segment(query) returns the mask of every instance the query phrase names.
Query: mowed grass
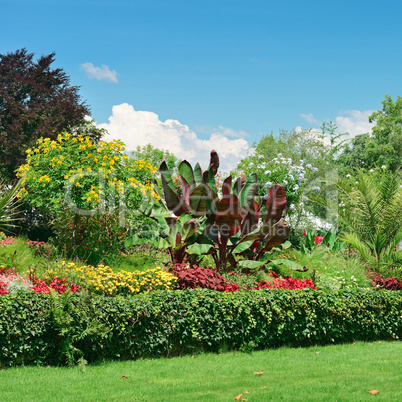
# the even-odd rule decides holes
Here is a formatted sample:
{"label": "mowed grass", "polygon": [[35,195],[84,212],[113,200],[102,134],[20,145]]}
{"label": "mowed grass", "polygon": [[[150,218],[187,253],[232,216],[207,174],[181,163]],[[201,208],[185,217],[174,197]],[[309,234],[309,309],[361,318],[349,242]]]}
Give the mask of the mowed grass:
{"label": "mowed grass", "polygon": [[[286,348],[248,353],[205,354],[166,359],[151,359],[121,362],[112,362],[88,366],[84,373],[81,368],[23,367],[0,370],[0,400],[5,401],[208,401],[233,401],[239,394],[243,394],[239,400],[258,401],[278,400],[301,401],[365,401],[377,399],[392,401],[402,400],[402,342],[375,342],[292,349]],[[378,395],[369,394],[373,390],[378,390]],[[260,376],[255,373],[264,371]]]}

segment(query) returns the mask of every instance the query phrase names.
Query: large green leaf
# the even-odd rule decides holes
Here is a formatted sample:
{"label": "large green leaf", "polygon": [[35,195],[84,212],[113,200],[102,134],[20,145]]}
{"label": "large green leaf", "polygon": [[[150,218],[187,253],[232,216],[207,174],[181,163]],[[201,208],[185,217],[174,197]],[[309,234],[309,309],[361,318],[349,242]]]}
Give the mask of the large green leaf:
{"label": "large green leaf", "polygon": [[210,254],[215,248],[214,244],[208,239],[207,238],[208,242],[204,240],[202,243],[195,243],[189,246],[187,250],[188,254],[202,255],[206,254]]}
{"label": "large green leaf", "polygon": [[291,260],[285,259],[275,259],[268,262],[266,263],[277,265],[279,266],[280,265],[288,269],[296,271],[303,272],[307,271],[307,268]]}
{"label": "large green leaf", "polygon": [[182,199],[182,197],[175,192],[169,185],[164,176],[163,174],[162,176],[162,182],[164,191],[165,199],[166,204],[169,210],[173,212],[175,215],[179,216],[184,213],[188,212],[188,207]]}
{"label": "large green leaf", "polygon": [[194,173],[190,163],[185,160],[180,163],[180,164],[178,168],[180,175],[183,177],[190,187],[190,188],[194,188],[195,179],[194,178]]}
{"label": "large green leaf", "polygon": [[197,163],[194,168],[194,173],[193,171],[194,176],[194,180],[197,187],[198,186],[200,185],[202,181],[202,177],[203,173],[201,168],[199,164],[200,163]]}
{"label": "large green leaf", "polygon": [[233,253],[234,254],[242,253],[243,252],[250,248],[254,241],[250,240],[251,241],[243,242],[238,243],[236,247],[234,248]]}
{"label": "large green leaf", "polygon": [[257,269],[265,265],[261,262],[260,261],[248,260],[242,260],[238,262],[238,265],[243,268],[253,269]]}
{"label": "large green leaf", "polygon": [[256,173],[251,173],[249,176],[248,180],[245,182],[244,186],[241,191],[239,196],[240,206],[243,208],[247,207],[254,199],[256,192],[257,181],[257,177]]}
{"label": "large green leaf", "polygon": [[202,216],[206,213],[208,204],[211,200],[208,194],[205,184],[201,183],[200,185],[196,187],[190,195],[189,199],[192,212],[198,217]]}
{"label": "large green leaf", "polygon": [[159,170],[161,174],[162,180],[163,178],[165,182],[174,192],[175,190],[175,189],[171,175],[171,174],[166,163],[166,161],[163,161],[160,166]]}

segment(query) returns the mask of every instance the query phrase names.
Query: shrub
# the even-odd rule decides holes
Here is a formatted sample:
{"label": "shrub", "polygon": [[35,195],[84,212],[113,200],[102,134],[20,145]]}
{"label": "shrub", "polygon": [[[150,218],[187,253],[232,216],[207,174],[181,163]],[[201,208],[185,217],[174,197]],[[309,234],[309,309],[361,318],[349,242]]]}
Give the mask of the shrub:
{"label": "shrub", "polygon": [[84,291],[78,294],[48,295],[25,293],[18,295],[7,295],[0,298],[0,366],[39,361],[45,364],[65,362],[67,354],[75,358],[82,357],[91,362],[103,359],[121,359],[166,356],[207,351],[236,350],[252,344],[257,350],[283,346],[297,346],[365,341],[399,339],[402,335],[402,292],[356,290],[352,292],[347,290],[331,294],[308,288],[300,290],[274,289],[231,293],[217,292],[206,289],[192,289],[174,292],[161,291],[130,297],[90,297]]}
{"label": "shrub", "polygon": [[[56,244],[63,244],[67,238],[73,247],[72,252],[84,253],[79,257],[86,258],[89,252],[84,247],[91,248],[91,256],[97,255],[97,250],[87,241],[91,233],[98,233],[103,238],[116,238],[120,240],[119,236],[124,224],[120,225],[119,219],[125,220],[125,215],[136,214],[143,199],[147,194],[157,195],[153,193],[151,180],[156,170],[150,163],[142,160],[132,161],[124,152],[124,144],[116,140],[107,143],[103,141],[94,142],[88,136],[63,133],[58,136],[57,141],[41,138],[35,143],[35,148],[27,150],[26,164],[19,167],[17,176],[21,177],[23,187],[19,194],[40,212],[52,214],[55,218],[53,222],[56,228],[56,235],[61,240]],[[115,231],[115,225],[105,225],[98,219],[100,215],[112,215],[119,223],[119,228]],[[102,251],[108,250],[105,246]]]}

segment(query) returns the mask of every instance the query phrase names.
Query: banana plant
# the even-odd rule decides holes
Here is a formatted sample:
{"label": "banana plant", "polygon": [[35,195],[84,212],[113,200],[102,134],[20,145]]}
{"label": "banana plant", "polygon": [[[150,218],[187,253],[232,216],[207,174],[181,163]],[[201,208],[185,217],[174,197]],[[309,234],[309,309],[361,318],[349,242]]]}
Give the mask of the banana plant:
{"label": "banana plant", "polygon": [[[240,254],[249,259],[259,260],[266,252],[286,241],[289,234],[289,227],[283,219],[286,212],[286,192],[280,184],[276,184],[270,189],[265,203],[256,195],[257,177],[252,173],[247,181],[243,175],[232,184],[231,176],[225,179],[222,189],[222,198],[214,204],[215,210],[210,212],[210,218],[213,223],[208,234],[210,247],[208,251],[214,259],[216,267],[220,272],[236,265],[235,255]],[[196,243],[187,249],[190,254],[202,252]],[[206,241],[204,241],[203,250],[207,250]]]}
{"label": "banana plant", "polygon": [[[219,165],[219,157],[215,151],[211,151],[210,161],[208,169],[204,173],[197,162],[194,171],[190,164],[185,160],[181,162],[178,168],[182,187],[182,194],[178,194],[173,184],[172,176],[165,161],[162,161],[159,171],[161,175],[161,186],[164,197],[159,193],[161,201],[149,205],[141,212],[158,223],[158,229],[147,237],[142,237],[135,235],[125,241],[125,247],[149,242],[159,249],[168,249],[173,263],[187,262],[196,263],[209,252],[209,247],[202,243],[212,223],[212,218],[208,219],[207,213],[217,199],[217,191],[215,183],[215,178]],[[188,255],[187,248],[197,242],[200,251],[198,254]],[[158,193],[158,186],[154,187]]]}

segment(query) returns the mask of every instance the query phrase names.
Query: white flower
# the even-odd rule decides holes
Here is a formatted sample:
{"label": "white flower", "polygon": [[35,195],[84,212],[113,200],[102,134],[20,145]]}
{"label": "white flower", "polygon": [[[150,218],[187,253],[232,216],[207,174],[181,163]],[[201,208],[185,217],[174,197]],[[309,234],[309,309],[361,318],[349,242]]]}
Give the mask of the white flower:
{"label": "white flower", "polygon": [[317,172],[320,170],[316,167],[311,168],[314,169],[312,170]]}
{"label": "white flower", "polygon": [[291,211],[292,210],[296,209],[294,204],[291,204],[290,207]]}
{"label": "white flower", "polygon": [[359,184],[358,180],[357,182],[356,180],[355,184]]}
{"label": "white flower", "polygon": [[374,169],[370,169],[369,172],[373,173],[374,171]]}
{"label": "white flower", "polygon": [[308,201],[308,197],[306,196],[302,196],[302,201]]}
{"label": "white flower", "polygon": [[382,164],[381,169],[385,170],[387,168],[385,167],[387,166],[383,165]]}
{"label": "white flower", "polygon": [[270,170],[266,170],[264,173],[267,175],[271,174],[271,171]]}
{"label": "white flower", "polygon": [[300,187],[296,184],[294,187],[294,191],[297,191],[299,188]]}
{"label": "white flower", "polygon": [[311,164],[307,164],[306,167],[306,168],[311,169],[312,169],[312,165]]}
{"label": "white flower", "polygon": [[302,202],[300,203],[299,204],[300,207],[304,207],[304,203]]}
{"label": "white flower", "polygon": [[275,160],[276,165],[277,164],[280,164],[280,161],[279,160]]}
{"label": "white flower", "polygon": [[351,176],[352,175],[348,174],[347,173],[346,178],[350,178]]}
{"label": "white flower", "polygon": [[278,153],[278,157],[282,157],[282,153]]}
{"label": "white flower", "polygon": [[288,181],[284,180],[282,181],[284,182],[282,182],[284,186],[288,185]]}
{"label": "white flower", "polygon": [[265,186],[268,187],[272,186],[272,182],[267,182],[266,181]]}

